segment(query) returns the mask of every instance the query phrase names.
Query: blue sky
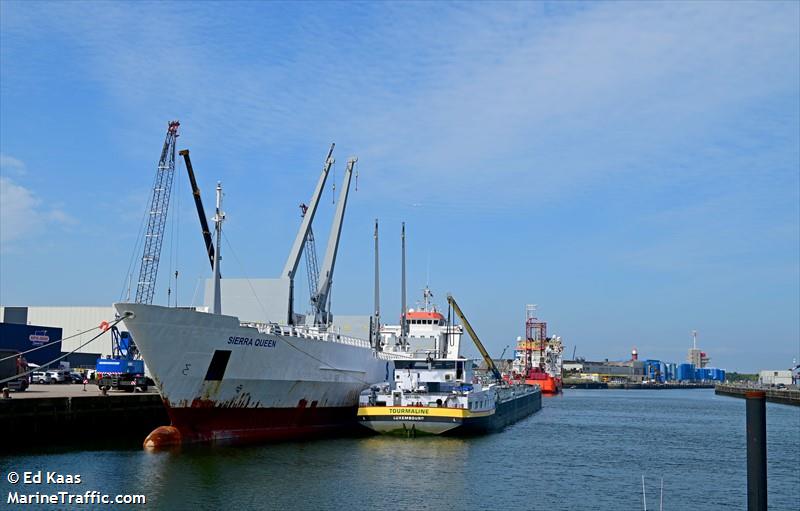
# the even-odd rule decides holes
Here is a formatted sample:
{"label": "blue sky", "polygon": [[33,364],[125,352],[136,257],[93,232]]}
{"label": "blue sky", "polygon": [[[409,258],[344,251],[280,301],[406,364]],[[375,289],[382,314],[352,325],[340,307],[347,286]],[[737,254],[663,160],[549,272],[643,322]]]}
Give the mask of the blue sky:
{"label": "blue sky", "polygon": [[[330,141],[337,142],[337,183],[348,155],[359,155],[358,191],[351,194],[333,291],[334,312],[368,314],[372,306],[372,221],[381,218],[383,311],[399,311],[399,222],[408,223],[409,296],[417,297],[428,276],[440,305],[448,291],[455,295],[494,354],[522,334],[525,303],[536,303],[549,328],[585,358],[623,359],[635,345],[644,357],[683,361],[694,329],[715,366],[749,371],[787,367],[800,352],[800,6],[797,2],[381,3],[217,3],[23,2],[0,2],[0,138],[2,186],[0,224],[0,302],[4,305],[97,305],[119,299],[169,119],[182,121],[179,148],[189,147],[207,206],[218,178],[226,189],[228,253],[223,272],[226,276],[274,277],[280,272],[299,221],[297,204],[309,199]],[[183,167],[178,166],[169,239],[164,244],[157,302],[166,303],[167,273],[178,266],[180,303],[187,305],[208,269]],[[315,228],[324,241],[333,208],[330,184]]]}

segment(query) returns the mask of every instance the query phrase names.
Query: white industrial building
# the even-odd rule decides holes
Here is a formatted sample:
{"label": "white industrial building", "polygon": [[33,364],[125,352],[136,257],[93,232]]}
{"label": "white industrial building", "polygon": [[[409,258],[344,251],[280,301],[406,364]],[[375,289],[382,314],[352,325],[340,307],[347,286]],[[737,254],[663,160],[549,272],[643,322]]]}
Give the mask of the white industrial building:
{"label": "white industrial building", "polygon": [[[93,353],[103,355],[111,355],[111,334],[108,332],[79,349],[77,348],[101,332],[99,326],[103,321],[112,322],[116,316],[112,305],[107,306],[40,306],[16,307],[0,306],[0,321],[8,323],[14,323],[61,328],[63,337],[76,336],[62,342],[61,352],[70,352],[77,349],[77,353]],[[123,321],[119,326],[120,330],[125,330]],[[75,335],[87,330],[89,331],[81,335]]]}
{"label": "white industrial building", "polygon": [[766,385],[792,385],[792,370],[762,370],[759,374],[759,383]]}

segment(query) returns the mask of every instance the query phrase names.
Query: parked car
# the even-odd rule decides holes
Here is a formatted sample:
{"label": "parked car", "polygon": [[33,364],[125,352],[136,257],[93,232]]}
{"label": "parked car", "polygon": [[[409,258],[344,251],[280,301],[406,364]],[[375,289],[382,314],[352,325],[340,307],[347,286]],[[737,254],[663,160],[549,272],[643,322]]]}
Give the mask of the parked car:
{"label": "parked car", "polygon": [[60,370],[51,370],[46,373],[51,376],[52,383],[71,383],[71,379],[69,375],[69,370],[64,370],[58,369]]}
{"label": "parked car", "polygon": [[48,372],[42,371],[38,371],[33,373],[32,383],[37,384],[48,384],[52,383],[52,378]]}

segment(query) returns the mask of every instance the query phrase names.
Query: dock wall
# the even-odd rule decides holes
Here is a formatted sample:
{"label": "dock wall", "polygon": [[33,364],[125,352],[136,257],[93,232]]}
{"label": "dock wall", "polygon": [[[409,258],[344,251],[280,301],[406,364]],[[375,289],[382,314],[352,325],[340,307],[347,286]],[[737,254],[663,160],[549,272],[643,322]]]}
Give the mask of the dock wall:
{"label": "dock wall", "polygon": [[564,389],[614,389],[637,390],[658,390],[683,389],[714,388],[714,385],[710,383],[674,383],[662,384],[640,383],[611,383],[587,381],[576,381],[564,380],[563,385]]}
{"label": "dock wall", "polygon": [[169,420],[160,396],[156,393],[144,394],[135,394],[52,397],[0,399],[0,439],[6,450],[25,450],[91,441],[93,445],[105,442],[118,446],[122,445],[139,446],[148,433],[159,426],[169,424]]}
{"label": "dock wall", "polygon": [[715,394],[744,398],[747,391],[761,390],[765,392],[767,401],[798,406],[800,406],[800,390],[788,389],[782,389],[764,388],[757,386],[732,385],[726,384],[720,384],[715,387]]}

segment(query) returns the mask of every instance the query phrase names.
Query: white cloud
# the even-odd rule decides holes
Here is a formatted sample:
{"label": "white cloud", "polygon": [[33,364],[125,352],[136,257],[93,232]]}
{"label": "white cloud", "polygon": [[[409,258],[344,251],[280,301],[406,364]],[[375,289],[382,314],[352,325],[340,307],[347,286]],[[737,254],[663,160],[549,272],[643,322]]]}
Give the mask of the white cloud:
{"label": "white cloud", "polygon": [[4,154],[0,154],[0,173],[6,174],[23,175],[27,174],[26,165],[21,160]]}
{"label": "white cloud", "polygon": [[[75,42],[87,77],[102,84],[122,109],[148,113],[144,123],[179,112],[196,145],[212,146],[234,163],[252,148],[278,151],[288,146],[334,138],[356,148],[385,193],[419,193],[419,182],[434,175],[438,178],[425,199],[462,196],[493,199],[524,194],[534,186],[545,197],[611,177],[666,172],[663,164],[685,151],[707,150],[737,122],[736,115],[766,99],[796,92],[797,26],[785,20],[797,18],[797,4],[597,3],[571,9],[528,4],[463,8],[378,6],[354,15],[360,28],[344,37],[332,28],[343,13],[335,8],[305,11],[286,27],[272,26],[284,19],[267,6],[246,8],[266,24],[258,29],[217,18],[218,6],[198,9],[190,17],[170,7],[146,8],[124,4],[109,5],[88,17],[72,4],[48,5],[46,10],[60,9],[57,17],[26,14],[37,27],[50,19],[52,29]],[[169,51],[164,51],[162,33],[173,33]],[[237,38],[227,37],[235,26]]]}
{"label": "white cloud", "polygon": [[[32,191],[3,174],[0,178],[0,251],[7,252],[12,248],[13,244],[35,236],[44,231],[48,226],[69,224],[75,221],[61,209],[45,206],[43,201]],[[23,173],[26,166],[23,162],[15,158],[3,155],[0,169],[5,174],[10,170],[21,169]]]}
{"label": "white cloud", "polygon": [[0,175],[0,242],[6,250],[7,244],[29,234],[36,234],[41,226],[41,214],[37,211],[41,201],[37,198],[27,189],[14,183],[11,179]]}

